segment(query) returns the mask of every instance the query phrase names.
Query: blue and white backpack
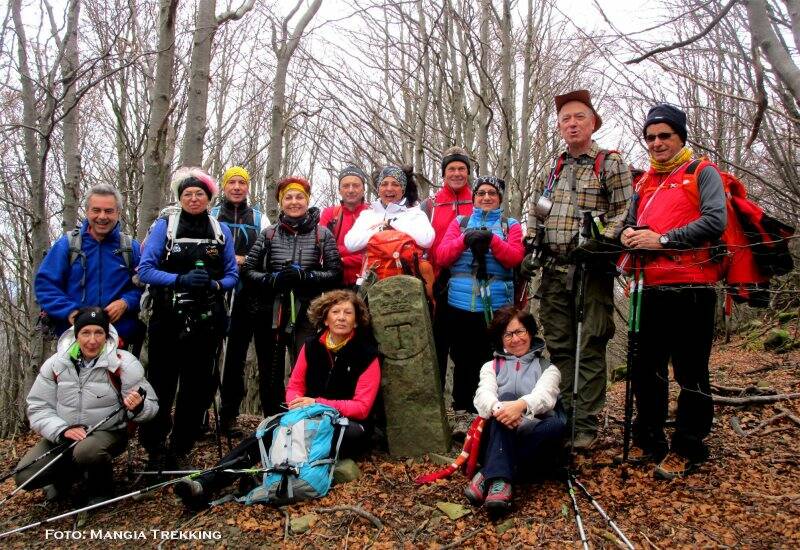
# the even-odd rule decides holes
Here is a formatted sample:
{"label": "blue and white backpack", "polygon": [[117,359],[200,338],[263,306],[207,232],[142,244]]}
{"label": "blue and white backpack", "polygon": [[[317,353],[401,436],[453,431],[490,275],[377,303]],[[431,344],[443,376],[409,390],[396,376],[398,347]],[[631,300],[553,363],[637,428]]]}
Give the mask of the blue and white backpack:
{"label": "blue and white backpack", "polygon": [[[324,496],[328,493],[332,482],[334,468],[344,432],[348,419],[331,407],[318,403],[269,417],[262,421],[256,430],[264,473],[262,484],[239,500],[245,504],[260,503],[272,503],[281,505]],[[268,451],[263,442],[263,436],[272,431],[272,442]],[[335,442],[336,426],[341,426]]]}

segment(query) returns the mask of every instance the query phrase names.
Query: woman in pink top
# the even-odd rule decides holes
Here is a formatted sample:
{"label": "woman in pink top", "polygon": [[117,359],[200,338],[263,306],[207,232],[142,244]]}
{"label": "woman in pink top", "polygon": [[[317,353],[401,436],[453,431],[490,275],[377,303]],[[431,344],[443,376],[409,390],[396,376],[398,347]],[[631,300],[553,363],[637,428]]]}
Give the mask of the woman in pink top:
{"label": "woman in pink top", "polygon": [[[380,385],[380,355],[371,330],[369,313],[362,299],[350,290],[335,290],[323,294],[311,302],[308,311],[308,318],[318,329],[316,334],[308,338],[300,352],[286,390],[287,408],[292,409],[318,403],[333,407],[348,419],[339,453],[340,458],[357,456],[368,450],[372,431],[369,419]],[[236,476],[222,471],[216,471],[177,483],[174,490],[188,507],[198,508],[208,506],[208,497],[212,492],[233,482]],[[230,453],[221,460],[220,464],[237,462],[236,467],[246,467],[261,461],[258,440],[254,434],[245,439]],[[271,441],[264,441],[265,448],[269,448]]]}

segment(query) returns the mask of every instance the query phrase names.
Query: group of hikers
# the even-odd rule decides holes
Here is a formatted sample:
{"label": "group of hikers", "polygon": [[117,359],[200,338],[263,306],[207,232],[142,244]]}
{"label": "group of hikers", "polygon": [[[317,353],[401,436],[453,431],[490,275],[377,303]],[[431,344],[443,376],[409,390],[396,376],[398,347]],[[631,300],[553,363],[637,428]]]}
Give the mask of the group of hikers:
{"label": "group of hikers", "polygon": [[[643,282],[639,360],[631,378],[637,407],[629,461],[655,464],[654,475],[667,480],[688,474],[709,456],[704,439],[711,429],[713,412],[708,368],[719,274],[708,253],[726,227],[725,197],[719,170],[705,160],[691,179],[686,170],[698,161],[687,145],[687,115],[675,105],[657,104],[650,109],[641,131],[650,155],[650,169],[634,178],[620,153],[603,149],[591,137],[603,124],[586,89],[555,96],[558,132],[566,145],[537,189],[526,239],[520,222],[502,213],[506,183],[495,175],[479,175],[466,149],[452,146],[441,154],[441,188],[434,196],[420,199],[411,168],[386,165],[374,179],[352,164],[337,175],[341,202],[322,211],[311,205],[312,184],[295,175],[278,181],[274,194],[280,211],[274,224],[249,201],[250,173],[237,165],[223,172],[220,197],[215,179],[198,168],[180,168],[172,176],[171,189],[178,206],[163,211],[141,244],[120,229],[121,194],[112,186],[99,183],[88,192],[83,225],[56,241],[36,274],[35,291],[41,308],[61,334],[57,352],[44,363],[28,397],[28,421],[42,439],[19,461],[17,486],[44,488],[49,500],[67,494],[74,481],[85,475],[89,500],[99,502],[113,495],[112,460],[126,449],[129,422],[140,423],[139,440],[148,455],[147,471],[186,470],[217,390],[220,394],[219,422],[223,433],[239,434],[237,418],[245,393],[244,364],[251,339],[258,358],[259,396],[264,417],[316,404],[331,406],[350,421],[344,431],[340,456],[357,457],[370,450],[381,380],[380,351],[371,329],[370,312],[359,292],[382,263],[378,245],[400,235],[414,255],[410,272],[427,283],[442,392],[449,358],[453,362],[452,408],[485,418],[478,471],[464,490],[469,502],[499,511],[510,508],[514,480],[545,475],[558,467],[565,443],[577,452],[590,452],[596,443],[607,383],[606,345],[615,332],[613,282],[620,269]],[[235,474],[217,470],[176,484],[175,491],[190,505],[206,505],[211,493],[230,482]],[[249,435],[221,460],[223,464],[251,465],[261,460],[259,436]],[[669,361],[681,387],[672,439],[666,437]],[[531,276],[540,271],[538,324],[519,297]],[[69,442],[64,458],[43,472],[41,456]],[[138,358],[147,331],[147,376]],[[368,185],[375,185],[376,201],[364,202]],[[696,201],[684,188],[689,179],[696,184]],[[150,315],[146,330],[139,318],[141,306]]]}

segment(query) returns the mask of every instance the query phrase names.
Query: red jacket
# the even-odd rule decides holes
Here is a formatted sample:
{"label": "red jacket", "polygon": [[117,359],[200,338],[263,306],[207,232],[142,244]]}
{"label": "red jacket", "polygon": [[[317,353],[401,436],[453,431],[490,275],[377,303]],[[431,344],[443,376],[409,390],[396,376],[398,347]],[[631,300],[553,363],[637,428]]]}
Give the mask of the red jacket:
{"label": "red jacket", "polygon": [[[369,208],[368,204],[361,202],[353,211],[342,205],[328,207],[323,210],[320,219],[320,225],[328,228],[334,235],[342,261],[343,271],[343,284],[347,286],[355,285],[357,278],[361,271],[363,260],[363,251],[355,252],[349,252],[344,244],[344,237],[354,224],[355,220],[362,211]],[[341,212],[341,222],[336,222]]]}
{"label": "red jacket", "polygon": [[[692,200],[685,186],[693,182],[685,173],[690,163],[686,163],[670,175],[654,173],[652,169],[640,182],[642,188],[637,191],[639,195],[637,214],[637,225],[644,226],[659,234],[665,234],[670,230],[685,226],[701,217],[700,205]],[[706,243],[698,247],[686,250],[666,249],[647,257],[645,261],[644,272],[645,285],[685,284],[712,284],[720,280],[720,264],[712,261],[710,250],[711,243]]]}
{"label": "red jacket", "polygon": [[437,276],[441,266],[436,257],[436,250],[443,239],[452,221],[457,215],[470,216],[473,210],[472,193],[468,183],[456,193],[452,188],[446,185],[431,199],[427,199],[422,203],[423,210],[427,212],[435,232],[435,238],[428,252],[429,258],[433,264]]}

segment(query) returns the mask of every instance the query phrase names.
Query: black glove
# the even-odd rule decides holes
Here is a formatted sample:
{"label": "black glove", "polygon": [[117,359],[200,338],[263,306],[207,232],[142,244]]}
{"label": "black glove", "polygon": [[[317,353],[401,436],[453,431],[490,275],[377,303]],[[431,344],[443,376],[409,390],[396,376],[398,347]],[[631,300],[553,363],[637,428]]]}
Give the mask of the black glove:
{"label": "black glove", "polygon": [[484,240],[491,240],[492,235],[491,231],[485,230],[470,230],[464,233],[464,243],[467,247],[471,248],[475,243]]}
{"label": "black glove", "polygon": [[183,275],[179,275],[176,280],[175,285],[176,288],[184,290],[200,290],[209,288],[211,285],[211,279],[207,271],[203,269],[196,268]]}
{"label": "black glove", "polygon": [[599,239],[588,239],[572,251],[569,256],[570,261],[577,263],[589,261],[602,261],[606,260],[611,261],[614,259],[612,255],[621,252],[621,246],[616,242],[602,237]]}
{"label": "black glove", "polygon": [[468,245],[474,255],[485,257],[489,250],[492,237],[492,232],[488,230],[478,230],[469,232],[475,236],[470,238],[470,242]]}

